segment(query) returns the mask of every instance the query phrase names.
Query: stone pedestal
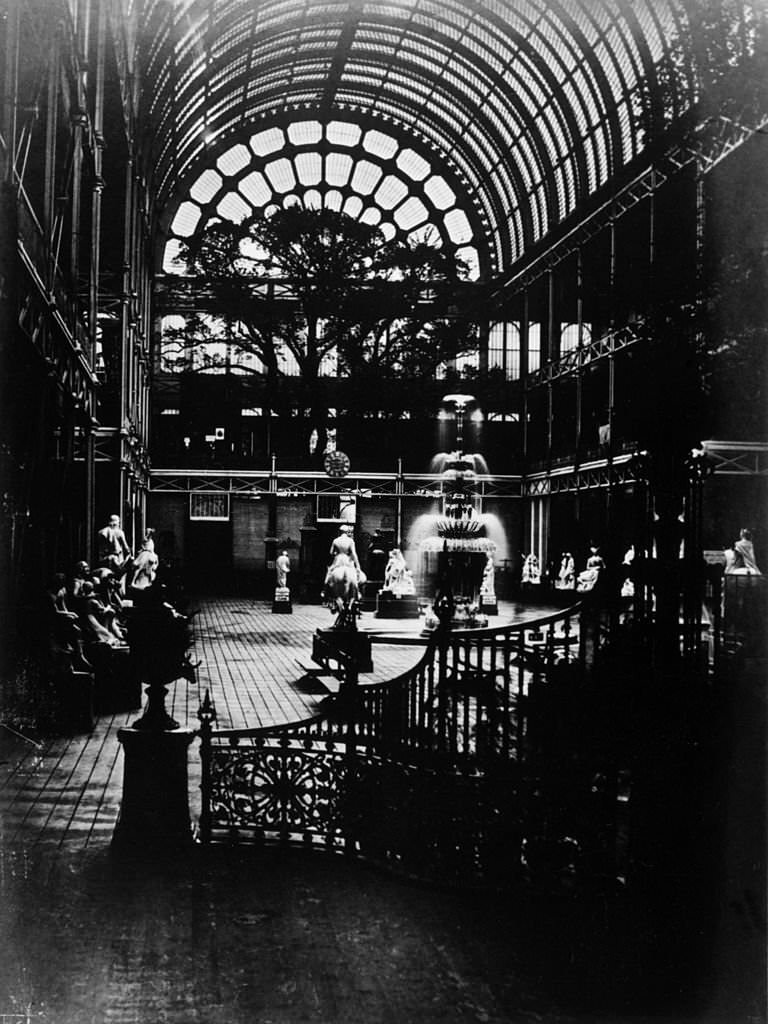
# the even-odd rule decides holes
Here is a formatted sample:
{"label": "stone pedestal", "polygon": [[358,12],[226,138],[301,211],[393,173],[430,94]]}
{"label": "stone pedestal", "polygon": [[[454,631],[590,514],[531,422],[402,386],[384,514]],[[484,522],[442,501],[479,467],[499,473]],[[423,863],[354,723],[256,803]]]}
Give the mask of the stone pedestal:
{"label": "stone pedestal", "polygon": [[400,619],[419,618],[420,612],[417,596],[413,594],[406,594],[398,597],[390,591],[382,590],[377,597],[375,617],[380,618],[391,618]]}
{"label": "stone pedestal", "polygon": [[190,729],[161,730],[157,731],[125,728],[118,730],[118,739],[124,750],[123,797],[119,816],[112,842],[116,847],[146,850],[181,848],[193,842],[189,810],[187,760],[188,748],[196,734]]}
{"label": "stone pedestal", "polygon": [[275,587],[272,611],[273,613],[292,614],[292,606],[290,590],[288,587]]}

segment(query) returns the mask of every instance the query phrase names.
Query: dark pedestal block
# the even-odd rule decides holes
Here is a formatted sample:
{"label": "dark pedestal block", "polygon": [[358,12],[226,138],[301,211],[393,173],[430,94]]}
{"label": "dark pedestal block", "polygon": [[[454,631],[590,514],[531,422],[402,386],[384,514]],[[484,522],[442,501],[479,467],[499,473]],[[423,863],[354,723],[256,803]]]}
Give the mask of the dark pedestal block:
{"label": "dark pedestal block", "polygon": [[180,848],[193,842],[189,810],[187,760],[188,748],[196,733],[190,729],[162,730],[157,731],[126,728],[118,730],[118,739],[124,750],[123,797],[119,816],[113,837],[114,846],[142,850]]}
{"label": "dark pedestal block", "polygon": [[377,598],[375,617],[380,618],[393,618],[398,619],[419,618],[420,612],[417,595],[405,595],[398,597],[387,591],[380,591]]}

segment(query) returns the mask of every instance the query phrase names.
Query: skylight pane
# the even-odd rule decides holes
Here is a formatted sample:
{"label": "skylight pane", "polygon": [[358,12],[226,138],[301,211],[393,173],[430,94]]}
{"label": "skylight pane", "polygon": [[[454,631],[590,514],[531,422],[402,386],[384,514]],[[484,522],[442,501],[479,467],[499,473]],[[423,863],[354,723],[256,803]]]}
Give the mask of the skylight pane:
{"label": "skylight pane", "polygon": [[171,232],[182,237],[188,237],[192,235],[197,227],[201,217],[201,211],[197,204],[189,201],[182,202],[177,211],[171,226]]}
{"label": "skylight pane", "polygon": [[303,203],[305,208],[317,210],[322,207],[322,195],[317,189],[309,189],[304,194]]}
{"label": "skylight pane", "polygon": [[478,250],[472,246],[464,246],[456,250],[456,255],[463,260],[468,265],[469,271],[469,276],[471,280],[476,280],[480,275],[480,267]]}
{"label": "skylight pane", "polygon": [[330,190],[325,194],[324,204],[326,208],[334,210],[338,212],[341,210],[343,201],[343,196],[338,190]]}
{"label": "skylight pane", "polygon": [[288,140],[295,145],[316,145],[323,137],[323,125],[317,121],[297,121],[293,124],[288,126]]}
{"label": "skylight pane", "polygon": [[408,194],[409,190],[406,184],[400,179],[393,175],[387,175],[383,180],[376,191],[374,198],[377,204],[387,210],[391,210],[403,200]]}
{"label": "skylight pane", "polygon": [[219,174],[214,170],[209,168],[203,172],[194,184],[190,187],[190,197],[200,203],[206,203],[210,201],[222,185],[223,180]]}
{"label": "skylight pane", "polygon": [[251,154],[245,146],[241,144],[237,144],[229,150],[222,154],[216,162],[217,167],[226,175],[234,175],[250,164],[251,160]]}
{"label": "skylight pane", "polygon": [[320,154],[316,152],[298,154],[294,159],[296,174],[300,183],[307,186],[318,185],[322,179],[322,162]]}
{"label": "skylight pane", "polygon": [[179,260],[179,252],[182,243],[180,239],[172,238],[166,243],[163,260],[163,270],[165,273],[178,274],[183,274],[186,269],[186,262]]}
{"label": "skylight pane", "polygon": [[272,198],[273,191],[260,171],[253,171],[240,181],[238,187],[245,197],[256,207],[260,207],[264,205]]}
{"label": "skylight pane", "polygon": [[367,160],[360,160],[355,168],[351,183],[353,190],[362,195],[370,195],[375,189],[383,174],[383,172],[381,168]]}
{"label": "skylight pane", "polygon": [[296,182],[292,164],[287,158],[281,158],[265,165],[264,172],[269,181],[277,192],[285,193],[296,187]]}
{"label": "skylight pane", "polygon": [[353,167],[353,161],[352,157],[346,154],[334,153],[330,153],[326,156],[325,167],[325,177],[329,185],[337,187],[343,187],[347,184]]}
{"label": "skylight pane", "polygon": [[217,212],[222,218],[238,223],[253,213],[252,207],[248,204],[236,192],[230,192],[219,203],[216,208]]}
{"label": "skylight pane", "polygon": [[390,159],[394,156],[398,149],[398,145],[395,139],[377,130],[370,130],[366,134],[363,140],[363,148],[372,154],[384,159]]}
{"label": "skylight pane", "polygon": [[359,143],[362,132],[361,128],[354,124],[345,122],[333,121],[326,126],[326,137],[331,144],[349,147],[355,146]]}
{"label": "skylight pane", "polygon": [[378,225],[381,221],[382,215],[381,211],[377,208],[373,207],[368,207],[359,218],[360,221],[374,226]]}
{"label": "skylight pane", "polygon": [[380,229],[386,241],[391,241],[396,235],[396,230],[394,225],[388,221],[380,225]]}
{"label": "skylight pane", "polygon": [[250,142],[251,149],[258,156],[266,156],[283,148],[285,141],[285,137],[283,131],[279,128],[272,128],[258,133],[251,137]]}
{"label": "skylight pane", "polygon": [[423,202],[418,198],[412,196],[398,208],[394,215],[394,220],[401,229],[406,231],[417,226],[427,219],[429,212]]}
{"label": "skylight pane", "polygon": [[455,204],[456,200],[456,195],[444,179],[440,176],[434,175],[425,182],[424,189],[428,197],[437,208],[441,210],[446,210]]}
{"label": "skylight pane", "polygon": [[410,178],[415,181],[421,181],[429,175],[431,168],[429,163],[422,157],[412,149],[406,148],[399,153],[396,162],[399,169]]}
{"label": "skylight pane", "polygon": [[443,243],[442,235],[436,226],[432,223],[428,223],[418,227],[410,232],[407,237],[409,242],[416,244],[426,244],[436,248],[441,248]]}
{"label": "skylight pane", "polygon": [[457,245],[471,241],[473,237],[473,233],[466,214],[461,210],[457,209],[453,209],[446,214],[444,220],[447,231],[452,242]]}
{"label": "skylight pane", "polygon": [[363,208],[363,201],[357,196],[350,196],[345,202],[342,209],[344,213],[354,218],[358,218]]}

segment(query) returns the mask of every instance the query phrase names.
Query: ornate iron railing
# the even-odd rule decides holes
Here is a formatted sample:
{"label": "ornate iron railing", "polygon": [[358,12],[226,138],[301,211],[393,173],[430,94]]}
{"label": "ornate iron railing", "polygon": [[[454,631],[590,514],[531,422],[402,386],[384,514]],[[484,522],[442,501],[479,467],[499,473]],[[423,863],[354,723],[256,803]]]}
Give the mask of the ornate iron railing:
{"label": "ornate iron railing", "polygon": [[583,732],[592,630],[578,605],[530,622],[506,627],[438,632],[425,640],[425,654],[415,667],[389,682],[359,686],[354,662],[339,650],[334,655],[343,680],[338,696],[328,701],[322,714],[302,722],[256,729],[213,729],[215,713],[208,699],[200,709],[203,793],[200,840],[268,840],[322,847],[378,861],[417,877],[449,882],[507,885],[522,874],[575,871],[578,860],[609,874],[617,873],[617,769],[583,755],[589,747]]}

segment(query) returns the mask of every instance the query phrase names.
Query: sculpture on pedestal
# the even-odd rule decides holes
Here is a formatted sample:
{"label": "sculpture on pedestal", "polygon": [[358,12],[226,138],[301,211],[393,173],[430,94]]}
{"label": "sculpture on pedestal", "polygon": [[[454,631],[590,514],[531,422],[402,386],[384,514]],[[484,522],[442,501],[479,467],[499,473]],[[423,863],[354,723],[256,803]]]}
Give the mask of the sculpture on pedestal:
{"label": "sculpture on pedestal", "polygon": [[292,612],[292,608],[290,590],[288,586],[288,575],[291,570],[291,563],[287,551],[283,550],[277,558],[275,562],[276,578],[276,584],[272,611],[277,613],[282,612]]}
{"label": "sculpture on pedestal", "polygon": [[331,559],[324,582],[324,599],[331,610],[336,612],[337,616],[333,628],[340,630],[356,630],[360,599],[359,586],[366,578],[360,566],[352,533],[352,527],[346,524],[341,526],[339,534],[332,543],[330,551]]}

